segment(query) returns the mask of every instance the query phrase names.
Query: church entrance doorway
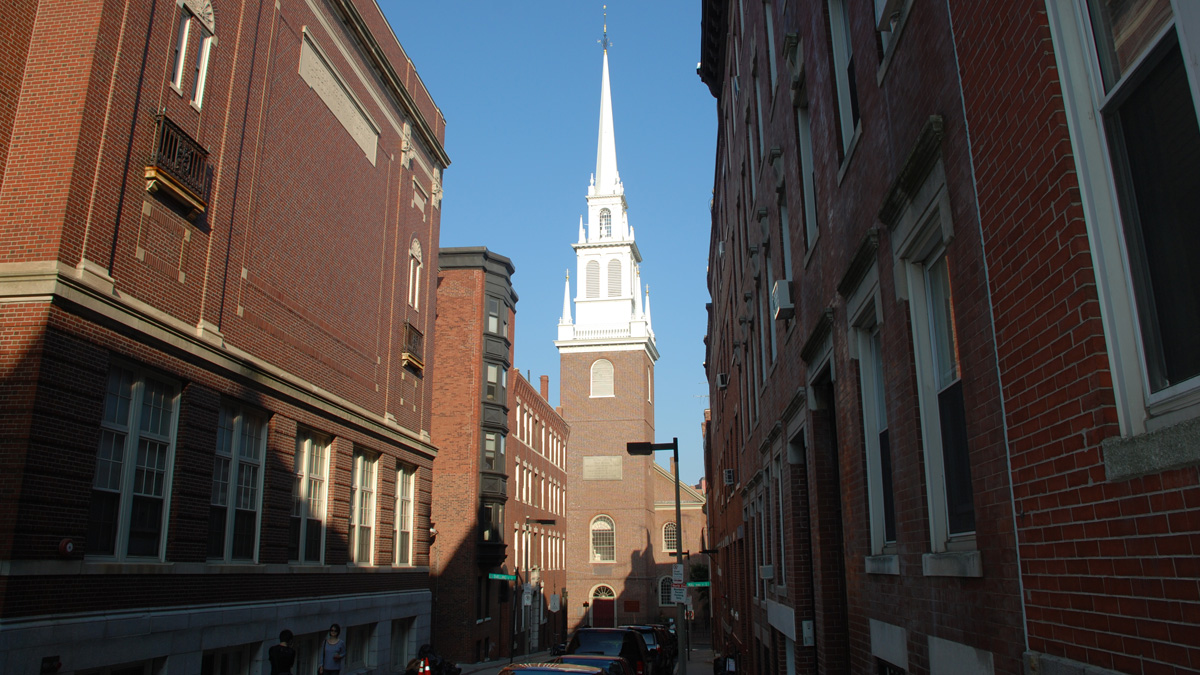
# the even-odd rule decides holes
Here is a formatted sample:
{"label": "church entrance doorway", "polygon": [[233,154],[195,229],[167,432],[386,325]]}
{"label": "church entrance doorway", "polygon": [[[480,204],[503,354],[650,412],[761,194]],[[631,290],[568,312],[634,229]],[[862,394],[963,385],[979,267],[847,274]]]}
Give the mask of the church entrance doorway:
{"label": "church entrance doorway", "polygon": [[592,627],[615,627],[615,592],[610,587],[601,585],[595,588],[592,594]]}

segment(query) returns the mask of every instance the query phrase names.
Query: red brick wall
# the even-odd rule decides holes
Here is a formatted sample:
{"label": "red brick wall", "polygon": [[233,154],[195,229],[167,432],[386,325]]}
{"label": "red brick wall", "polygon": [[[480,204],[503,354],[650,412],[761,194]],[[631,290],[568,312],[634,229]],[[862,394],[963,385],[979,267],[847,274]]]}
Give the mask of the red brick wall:
{"label": "red brick wall", "polygon": [[[1200,550],[1200,475],[1194,467],[1112,482],[1106,478],[1101,441],[1119,434],[1104,330],[1075,163],[1045,8],[1039,1],[952,2],[967,114],[971,128],[1001,372],[1003,379],[1030,649],[1124,672],[1190,672],[1200,665],[1200,583],[1196,555]],[[982,40],[998,23],[1005,25],[1013,41]],[[1001,59],[1008,65],[1000,71],[990,66]]]}

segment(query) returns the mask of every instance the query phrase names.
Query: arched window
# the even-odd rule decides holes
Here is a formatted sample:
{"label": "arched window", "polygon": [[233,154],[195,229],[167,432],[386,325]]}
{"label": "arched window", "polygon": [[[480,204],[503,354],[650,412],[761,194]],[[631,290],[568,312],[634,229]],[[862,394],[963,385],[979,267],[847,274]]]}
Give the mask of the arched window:
{"label": "arched window", "polygon": [[599,359],[593,363],[591,370],[591,397],[609,397],[614,396],[614,368],[610,361],[603,359]]}
{"label": "arched window", "polygon": [[415,239],[411,242],[410,251],[410,261],[408,295],[408,304],[418,311],[420,306],[422,279],[423,268],[422,249],[419,241]]}
{"label": "arched window", "polygon": [[672,605],[671,601],[672,579],[671,577],[662,577],[659,581],[659,602],[660,606],[668,606]]}
{"label": "arched window", "polygon": [[598,298],[600,286],[600,269],[598,261],[592,260],[587,262],[585,270],[585,276],[586,298]]}
{"label": "arched window", "polygon": [[669,522],[664,525],[662,533],[663,551],[674,553],[678,550],[678,529],[676,523]]}
{"label": "arched window", "polygon": [[622,284],[621,276],[622,272],[622,266],[621,261],[617,259],[609,260],[607,268],[608,275],[607,284],[607,291],[608,297],[617,297],[621,296]]}
{"label": "arched window", "polygon": [[591,522],[591,562],[615,562],[615,526],[613,520],[606,516],[598,516]]}
{"label": "arched window", "polygon": [[612,237],[612,219],[610,210],[606,208],[602,208],[599,214],[600,232],[600,237]]}

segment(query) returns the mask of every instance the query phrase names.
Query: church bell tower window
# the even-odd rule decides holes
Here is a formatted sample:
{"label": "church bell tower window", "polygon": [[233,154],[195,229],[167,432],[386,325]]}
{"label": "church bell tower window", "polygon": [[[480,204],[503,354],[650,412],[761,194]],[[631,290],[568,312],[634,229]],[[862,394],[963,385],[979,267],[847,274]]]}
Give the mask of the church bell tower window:
{"label": "church bell tower window", "polygon": [[609,209],[605,208],[599,212],[600,232],[600,236],[603,238],[607,238],[612,236],[612,221],[611,212]]}

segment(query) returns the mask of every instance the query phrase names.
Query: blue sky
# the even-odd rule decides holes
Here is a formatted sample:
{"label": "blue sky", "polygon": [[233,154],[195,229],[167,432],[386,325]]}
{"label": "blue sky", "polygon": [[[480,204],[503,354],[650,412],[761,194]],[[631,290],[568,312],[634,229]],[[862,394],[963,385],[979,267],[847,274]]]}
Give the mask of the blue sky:
{"label": "blue sky", "polygon": [[[444,175],[441,246],[483,246],[512,260],[516,269],[513,281],[518,294],[514,364],[536,384],[541,374],[550,375],[550,403],[558,403],[559,359],[553,343],[562,311],[564,274],[575,269],[574,249],[589,179],[595,168],[599,111],[604,3],[563,0],[424,2],[380,0],[380,5],[430,93],[447,118],[446,148],[452,163]],[[652,321],[661,357],[656,366],[656,441],[679,437],[682,479],[694,485],[703,474],[701,425],[708,398],[703,369],[707,254],[716,131],[715,102],[695,72],[700,50],[700,2],[693,0],[618,0],[607,3],[610,72],[618,166],[629,205],[629,218],[643,256],[642,281],[650,287]]]}

